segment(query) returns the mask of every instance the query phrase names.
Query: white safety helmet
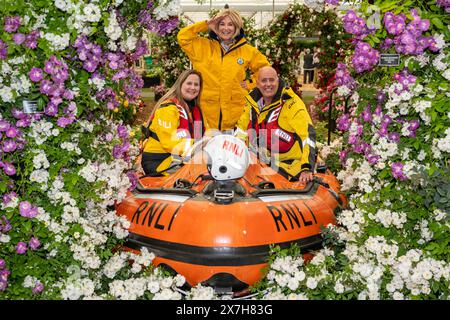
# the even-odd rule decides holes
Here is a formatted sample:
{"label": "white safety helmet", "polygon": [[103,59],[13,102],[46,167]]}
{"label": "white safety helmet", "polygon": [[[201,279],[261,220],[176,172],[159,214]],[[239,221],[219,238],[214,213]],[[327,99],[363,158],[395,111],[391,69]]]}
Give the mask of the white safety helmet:
{"label": "white safety helmet", "polygon": [[246,144],[239,138],[229,135],[217,135],[210,140],[204,148],[204,150],[208,156],[208,162],[207,166],[210,174],[215,180],[224,180],[237,179],[243,177],[249,165],[249,153]]}

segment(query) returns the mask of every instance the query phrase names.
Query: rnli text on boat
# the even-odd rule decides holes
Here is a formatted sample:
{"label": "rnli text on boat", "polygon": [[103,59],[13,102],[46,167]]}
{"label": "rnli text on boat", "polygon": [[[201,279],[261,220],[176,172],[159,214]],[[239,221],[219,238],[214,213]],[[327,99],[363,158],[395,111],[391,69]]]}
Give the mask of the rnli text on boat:
{"label": "rnli text on boat", "polygon": [[[290,226],[292,230],[295,228],[294,224],[295,222],[296,228],[301,228],[301,223],[299,219],[300,217],[304,227],[308,227],[314,224],[318,224],[315,216],[311,210],[308,210],[313,220],[307,220],[302,212],[295,203],[289,205],[289,203],[285,205],[281,204],[280,206],[269,205],[267,207],[273,218],[277,228],[278,232],[281,232],[280,224],[283,227],[284,231],[288,231],[288,227],[286,225],[284,221],[289,221]],[[283,221],[283,217],[286,219]]]}
{"label": "rnli text on boat", "polygon": [[[176,215],[181,207],[181,204],[174,209],[172,205],[168,210],[169,203],[154,202],[149,206],[150,202],[148,201],[143,201],[137,209],[132,218],[131,222],[134,223],[144,225],[147,220],[147,227],[151,227],[154,219],[156,216],[156,219],[153,225],[154,228],[162,230],[165,230],[165,226],[160,220],[164,213],[168,213],[164,215],[171,217],[168,225],[166,230],[170,231],[173,222]],[[143,214],[143,213],[147,208],[147,211]],[[141,214],[143,215],[141,220]],[[162,221],[167,220],[166,218]]]}

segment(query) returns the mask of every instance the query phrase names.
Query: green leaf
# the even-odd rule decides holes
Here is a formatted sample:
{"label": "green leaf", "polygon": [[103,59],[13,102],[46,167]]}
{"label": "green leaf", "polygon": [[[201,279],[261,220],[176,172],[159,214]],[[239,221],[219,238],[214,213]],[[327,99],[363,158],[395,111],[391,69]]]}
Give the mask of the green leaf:
{"label": "green leaf", "polygon": [[416,60],[412,59],[408,62],[408,69],[410,69],[412,71],[419,69],[420,67],[419,63]]}
{"label": "green leaf", "polygon": [[379,176],[382,180],[383,179],[388,175],[388,171],[384,170],[380,172]]}
{"label": "green leaf", "polygon": [[7,189],[7,185],[5,181],[3,182],[4,181],[0,182],[0,191],[3,193],[5,193]]}
{"label": "green leaf", "polygon": [[431,114],[431,118],[433,122],[434,121],[437,119],[437,113],[433,110]]}
{"label": "green leaf", "polygon": [[45,100],[42,96],[38,99],[37,103],[38,107],[38,110],[44,110],[44,108],[46,104]]}
{"label": "green leaf", "polygon": [[417,212],[413,210],[411,210],[407,212],[407,215],[409,219],[413,220],[417,220],[418,216]]}
{"label": "green leaf", "polygon": [[379,3],[379,7],[383,12],[388,11],[396,7],[397,3],[396,1],[383,1],[380,5]]}
{"label": "green leaf", "polygon": [[434,292],[439,292],[440,286],[438,282],[434,281],[433,280],[431,287],[432,288]]}
{"label": "green leaf", "polygon": [[447,192],[448,191],[444,189],[439,186],[437,188],[437,192],[442,196],[446,196]]}
{"label": "green leaf", "polygon": [[32,223],[31,220],[26,220],[28,221],[25,221],[22,225],[24,229],[25,233],[30,233],[32,227]]}
{"label": "green leaf", "polygon": [[444,26],[439,18],[435,17],[431,19],[431,22],[439,29],[444,29]]}

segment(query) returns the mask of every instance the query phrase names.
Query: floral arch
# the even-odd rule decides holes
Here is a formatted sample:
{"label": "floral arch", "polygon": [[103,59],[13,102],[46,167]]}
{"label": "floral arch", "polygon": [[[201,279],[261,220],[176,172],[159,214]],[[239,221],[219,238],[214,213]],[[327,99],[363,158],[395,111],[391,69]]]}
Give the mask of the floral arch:
{"label": "floral arch", "polygon": [[290,5],[286,11],[277,17],[264,29],[258,31],[258,47],[269,59],[274,66],[287,81],[299,92],[299,86],[296,73],[299,67],[299,56],[301,49],[306,46],[310,47],[313,45],[305,43],[300,44],[299,39],[306,37],[318,37],[318,42],[314,45],[321,49],[319,58],[321,62],[318,83],[318,87],[325,87],[333,76],[338,62],[343,60],[345,56],[345,51],[348,46],[348,36],[343,29],[341,20],[338,18],[335,6],[323,4],[315,7],[295,3]]}

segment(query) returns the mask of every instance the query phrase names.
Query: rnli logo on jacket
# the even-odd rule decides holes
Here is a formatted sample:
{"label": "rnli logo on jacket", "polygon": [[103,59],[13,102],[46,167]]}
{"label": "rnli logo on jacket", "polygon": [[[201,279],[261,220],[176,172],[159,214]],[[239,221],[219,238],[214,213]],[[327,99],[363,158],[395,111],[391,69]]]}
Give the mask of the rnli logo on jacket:
{"label": "rnli logo on jacket", "polygon": [[177,108],[180,114],[180,118],[181,116],[182,118],[187,120],[188,118],[188,116],[186,110],[182,107],[177,105]]}
{"label": "rnli logo on jacket", "polygon": [[277,120],[281,111],[282,106],[281,108],[281,106],[279,107],[272,112],[267,122],[268,123],[270,123]]}
{"label": "rnli logo on jacket", "polygon": [[239,65],[243,65],[244,64],[244,60],[242,58],[238,58],[237,61],[237,62]]}
{"label": "rnli logo on jacket", "polygon": [[163,127],[167,129],[170,129],[172,125],[171,122],[168,122],[164,120],[158,119],[158,122],[159,126]]}

